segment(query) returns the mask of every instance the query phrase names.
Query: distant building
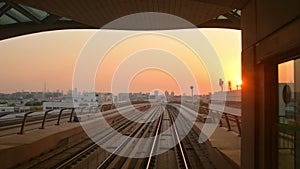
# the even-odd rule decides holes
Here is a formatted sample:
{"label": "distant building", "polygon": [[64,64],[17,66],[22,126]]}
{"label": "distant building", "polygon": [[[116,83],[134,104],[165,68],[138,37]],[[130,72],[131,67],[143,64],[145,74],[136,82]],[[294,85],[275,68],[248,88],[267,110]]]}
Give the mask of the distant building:
{"label": "distant building", "polygon": [[156,99],[158,99],[159,91],[157,90],[155,90],[154,93]]}
{"label": "distant building", "polygon": [[149,96],[147,95],[149,94],[145,94],[140,92],[138,93],[130,93],[129,95],[130,101],[147,101]]}
{"label": "distant building", "polygon": [[0,113],[10,113],[14,112],[14,107],[0,107]]}
{"label": "distant building", "polygon": [[171,97],[174,97],[175,96],[173,90],[171,93]]}
{"label": "distant building", "polygon": [[67,92],[69,93],[65,96],[64,97],[62,101],[56,102],[43,102],[43,110],[53,109],[66,108],[72,108],[90,106],[96,106],[100,105],[100,95],[99,93],[89,92],[83,92],[82,94],[78,94],[76,91],[77,95],[72,95],[72,92]]}
{"label": "distant building", "polygon": [[30,111],[30,106],[22,106],[18,107],[14,107],[14,112],[26,112]]}
{"label": "distant building", "polygon": [[4,104],[0,104],[0,108],[3,107],[8,107],[8,104],[6,103]]}
{"label": "distant building", "polygon": [[147,99],[151,102],[153,102],[157,101],[156,96],[154,95],[149,95],[149,99]]}
{"label": "distant building", "polygon": [[118,96],[118,100],[119,102],[123,102],[126,101],[124,102],[130,101],[129,94],[130,93],[119,93]]}

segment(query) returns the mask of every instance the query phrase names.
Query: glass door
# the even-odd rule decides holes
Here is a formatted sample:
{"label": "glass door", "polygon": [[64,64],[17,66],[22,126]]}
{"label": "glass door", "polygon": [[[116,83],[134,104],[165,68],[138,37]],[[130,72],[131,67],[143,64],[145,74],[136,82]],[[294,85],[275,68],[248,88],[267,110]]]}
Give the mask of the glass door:
{"label": "glass door", "polygon": [[279,95],[278,130],[278,140],[277,144],[278,156],[278,169],[295,169],[300,168],[300,59],[297,59],[282,63],[278,65],[278,81]]}

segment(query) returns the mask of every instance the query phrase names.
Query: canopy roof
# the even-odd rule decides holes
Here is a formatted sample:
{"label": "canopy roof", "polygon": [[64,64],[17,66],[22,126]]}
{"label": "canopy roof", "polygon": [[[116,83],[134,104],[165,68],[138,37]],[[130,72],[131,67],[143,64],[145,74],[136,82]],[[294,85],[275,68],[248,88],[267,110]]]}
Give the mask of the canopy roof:
{"label": "canopy roof", "polygon": [[[175,15],[187,20],[193,24],[200,28],[206,27],[215,28],[223,28],[240,29],[240,23],[241,9],[248,0],[41,0],[14,0],[10,1],[0,1],[0,40],[21,35],[43,31],[63,29],[87,29],[91,28],[95,29],[100,28],[110,22],[123,16],[143,12],[160,12]],[[132,29],[139,30],[139,28],[133,27],[123,27],[118,26],[114,27],[109,27],[109,29]],[[181,29],[188,28],[184,25],[176,25],[176,26],[164,28],[167,29]],[[149,30],[154,28],[149,27]]]}

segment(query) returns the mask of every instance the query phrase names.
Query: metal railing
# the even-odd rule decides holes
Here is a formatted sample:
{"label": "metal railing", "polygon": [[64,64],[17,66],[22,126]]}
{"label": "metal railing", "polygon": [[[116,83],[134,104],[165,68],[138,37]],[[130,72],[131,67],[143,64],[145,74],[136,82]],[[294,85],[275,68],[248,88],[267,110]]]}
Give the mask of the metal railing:
{"label": "metal railing", "polygon": [[64,110],[69,110],[69,108],[64,108],[60,110],[57,121],[56,125],[60,125],[60,121],[62,114]]}
{"label": "metal railing", "polygon": [[218,114],[222,114],[221,121],[220,119],[219,125],[220,127],[224,127],[227,128],[228,131],[233,131],[237,132],[240,137],[241,135],[241,126],[242,124],[241,119],[241,115],[234,114],[229,112],[222,112],[220,111],[207,108],[208,107],[194,105],[185,103],[183,105],[195,111],[198,111],[199,114],[198,117],[200,121],[204,122],[209,119],[207,118],[212,118],[213,121],[214,119],[213,117],[209,117],[209,113],[211,113],[213,116]]}
{"label": "metal railing", "polygon": [[26,121],[27,120],[27,116],[33,113],[34,113],[36,112],[31,112],[33,111],[25,113],[23,118],[22,125],[21,124],[20,132],[17,134],[24,134],[24,130]]}
{"label": "metal railing", "polygon": [[[70,110],[70,109],[72,110],[70,114],[69,122],[72,122],[72,119],[75,112],[75,108],[61,108],[57,118],[57,122],[56,125],[60,125],[60,121],[64,110]],[[25,132],[25,128],[28,116],[34,113],[38,113],[35,111],[32,111],[25,113],[23,118],[20,130],[17,134],[24,134]],[[45,124],[47,119],[47,115],[52,111],[56,109],[51,109],[46,111],[45,110],[43,117],[43,118],[40,129],[44,129],[45,128]]]}
{"label": "metal railing", "polygon": [[56,109],[51,109],[46,111],[45,111],[43,119],[42,124],[40,129],[44,129],[45,122],[47,117],[48,113]]}
{"label": "metal railing", "polygon": [[[60,121],[63,113],[65,110],[71,110],[70,116],[68,122],[72,122],[73,121],[73,117],[75,117],[74,113],[76,108],[61,108],[59,113],[57,119],[56,125],[60,125]],[[22,123],[20,130],[21,131],[17,133],[19,134],[24,134],[24,132],[28,116],[29,115],[34,113],[38,113],[35,111],[31,111],[26,113],[25,112]],[[46,111],[45,110],[42,122],[40,129],[44,129],[45,127],[46,122],[49,112],[56,110],[59,110],[57,109],[51,109]],[[81,114],[83,110],[83,109],[88,108],[90,114],[93,110],[95,112],[99,112],[96,110],[100,109],[101,111],[102,107],[82,107],[81,110]],[[109,110],[116,107],[113,106],[115,105],[108,105],[106,108]]]}
{"label": "metal railing", "polygon": [[75,111],[75,107],[74,109],[73,107],[70,115],[69,122],[72,122],[72,119]]}
{"label": "metal railing", "polygon": [[290,150],[290,151],[292,155],[295,151],[296,137],[298,135],[300,135],[300,128],[296,126],[285,124],[278,124],[278,149],[281,150]]}

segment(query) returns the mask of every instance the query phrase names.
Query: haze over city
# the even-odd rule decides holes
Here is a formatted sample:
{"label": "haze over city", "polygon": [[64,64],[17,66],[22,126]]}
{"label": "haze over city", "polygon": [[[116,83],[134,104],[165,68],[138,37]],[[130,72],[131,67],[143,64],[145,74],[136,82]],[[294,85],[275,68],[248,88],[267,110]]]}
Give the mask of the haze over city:
{"label": "haze over city", "polygon": [[[72,79],[77,57],[79,56],[81,51],[90,38],[94,35],[95,31],[89,30],[65,30],[63,31],[56,31],[23,36],[1,41],[0,44],[0,50],[2,51],[0,67],[0,75],[2,78],[0,86],[0,93],[10,93],[18,91],[43,91],[45,82],[47,90],[51,91],[62,90],[65,92],[72,88]],[[149,37],[146,44],[136,43],[140,40],[135,39],[117,47],[109,53],[110,57],[105,57],[98,69],[97,75],[95,83],[96,91],[103,92],[109,92],[110,90],[112,77],[115,70],[121,60],[133,51],[148,45],[164,46],[168,50],[172,52],[188,65],[196,79],[196,84],[186,79],[184,75],[180,75],[182,69],[178,69],[176,73],[182,80],[176,79],[166,72],[156,69],[148,69],[137,74],[130,83],[129,90],[133,92],[151,92],[156,89],[173,91],[177,94],[190,93],[190,85],[198,86],[199,91],[195,91],[195,94],[204,94],[212,91],[209,80],[209,76],[205,67],[193,54],[174,43],[173,44],[162,39],[158,42],[155,38]],[[224,89],[227,90],[227,82],[231,80],[233,89],[241,79],[241,34],[239,30],[214,29],[201,29],[200,31],[205,35],[217,53],[222,64],[225,76],[224,83]],[[169,61],[166,53],[161,52],[159,54],[167,56],[155,56],[146,58],[147,62],[163,62],[168,63]],[[178,81],[184,82],[181,91],[178,85]],[[183,32],[189,30],[176,30]],[[143,57],[148,53],[142,53]],[[111,30],[109,34],[115,33]]]}

